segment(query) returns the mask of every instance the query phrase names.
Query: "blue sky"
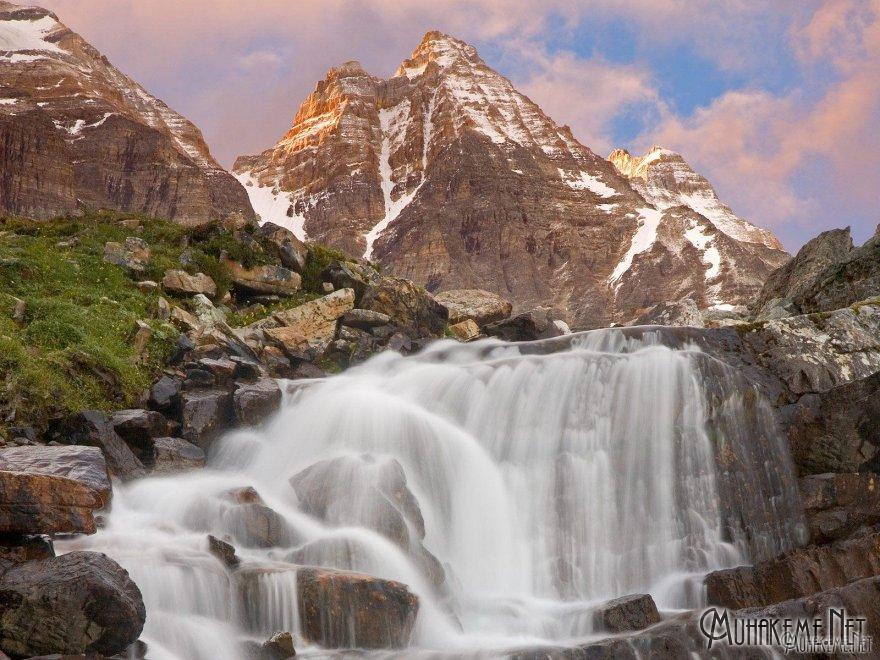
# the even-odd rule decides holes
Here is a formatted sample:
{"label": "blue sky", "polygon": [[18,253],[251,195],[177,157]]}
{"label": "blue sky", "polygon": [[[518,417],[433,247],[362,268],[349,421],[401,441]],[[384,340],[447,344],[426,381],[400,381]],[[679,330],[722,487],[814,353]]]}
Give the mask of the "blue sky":
{"label": "blue sky", "polygon": [[637,153],[656,143],[678,151],[714,184],[720,195],[737,213],[773,230],[791,251],[823,229],[851,224],[858,243],[870,236],[880,219],[880,0],[543,0],[446,0],[440,3],[421,0],[187,0],[33,0],[48,7],[154,93],[197,123],[220,161],[229,166],[238,154],[262,151],[286,132],[299,104],[331,65],[358,58],[374,74],[388,76],[429,29],[440,29],[476,45],[486,62],[507,76],[558,122],[570,125],[581,141],[603,156],[616,145]]}

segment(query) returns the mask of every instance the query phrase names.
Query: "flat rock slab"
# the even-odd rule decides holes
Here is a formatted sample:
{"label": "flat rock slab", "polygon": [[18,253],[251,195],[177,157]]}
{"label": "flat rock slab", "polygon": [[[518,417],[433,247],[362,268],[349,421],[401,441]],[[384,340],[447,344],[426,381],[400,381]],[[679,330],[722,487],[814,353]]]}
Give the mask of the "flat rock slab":
{"label": "flat rock slab", "polygon": [[102,506],[108,504],[112,495],[112,487],[105,458],[100,449],[96,447],[78,446],[29,446],[25,447],[10,447],[0,450],[0,470],[65,477],[78,482],[92,489],[99,498]]}
{"label": "flat rock slab", "polygon": [[607,602],[598,608],[595,615],[597,624],[612,632],[619,632],[640,630],[661,621],[660,615],[653,599],[649,594],[634,594],[621,597]]}
{"label": "flat rock slab", "polygon": [[0,533],[13,534],[95,533],[96,529],[93,511],[102,507],[103,502],[99,494],[89,485],[66,477],[35,473],[0,471]]}

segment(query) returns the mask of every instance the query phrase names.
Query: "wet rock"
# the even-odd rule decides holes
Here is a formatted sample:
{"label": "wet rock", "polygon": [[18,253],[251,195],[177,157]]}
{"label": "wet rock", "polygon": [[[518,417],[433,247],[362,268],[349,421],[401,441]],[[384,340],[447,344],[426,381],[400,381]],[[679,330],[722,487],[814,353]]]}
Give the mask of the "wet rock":
{"label": "wet rock", "polygon": [[233,395],[233,403],[237,419],[240,423],[248,425],[255,425],[265,421],[268,416],[277,411],[281,403],[282,393],[275,379],[264,378],[253,383],[244,383],[238,385]]}
{"label": "wet rock", "polygon": [[290,546],[298,542],[298,537],[282,516],[265,504],[259,494],[251,486],[233,490],[227,493],[226,497],[232,504],[225,514],[225,525],[237,542],[246,547],[257,547],[262,548]]}
{"label": "wet rock", "polygon": [[143,272],[151,256],[149,247],[145,241],[136,237],[127,237],[123,243],[109,242],[105,244],[103,258],[104,262],[114,264],[126,268],[135,273]]}
{"label": "wet rock", "polygon": [[405,647],[409,642],[419,606],[418,598],[403,584],[363,574],[315,568],[300,568],[297,573],[297,596],[303,637],[326,648],[355,648],[372,649]]}
{"label": "wet rock", "polygon": [[429,293],[408,280],[401,278],[382,277],[379,281],[368,286],[358,304],[362,308],[385,314],[390,317],[395,325],[405,332],[415,337],[441,337],[448,321],[449,311]]}
{"label": "wet rock", "polygon": [[457,324],[470,319],[480,326],[490,323],[501,321],[509,317],[512,311],[512,304],[497,294],[478,289],[461,289],[441,292],[435,295],[436,300],[450,311],[448,320],[449,324]]}
{"label": "wet rock", "polygon": [[91,552],[73,552],[54,558],[27,562],[13,567],[0,576],[0,647],[8,654],[25,657],[52,653],[67,654],[94,653],[108,655],[120,653],[138,638],[143,628],[146,613],[139,589],[120,566],[104,555]]}
{"label": "wet rock", "polygon": [[488,335],[510,342],[529,341],[565,335],[565,330],[555,323],[556,320],[547,308],[538,308],[503,321],[486,325],[482,330]]}
{"label": "wet rock", "polygon": [[182,386],[182,380],[178,378],[166,375],[163,375],[151,388],[149,394],[149,403],[150,407],[156,410],[171,413],[179,404],[179,397]]}
{"label": "wet rock", "polygon": [[596,622],[603,628],[612,632],[621,632],[642,629],[659,622],[661,618],[653,599],[649,594],[636,594],[626,596],[609,601],[600,606],[596,612]]}
{"label": "wet rock", "polygon": [[202,273],[191,275],[181,270],[167,270],[162,281],[163,288],[170,293],[181,296],[192,296],[198,294],[203,294],[211,298],[215,297],[217,293],[216,285],[212,278]]}
{"label": "wet rock", "polygon": [[475,321],[471,319],[466,319],[466,320],[453,324],[448,327],[450,333],[457,339],[461,341],[469,341],[478,338],[482,334],[479,327]]}
{"label": "wet rock", "polygon": [[229,274],[235,289],[244,293],[269,294],[288,296],[295,294],[301,287],[301,278],[299,274],[282,266],[264,265],[247,268],[235,261],[229,258],[222,260]]}
{"label": "wet rock", "polygon": [[155,438],[150,441],[151,450],[150,455],[145,461],[155,474],[167,474],[196,469],[204,467],[206,459],[204,451],[197,446],[181,438],[167,437]]}
{"label": "wet rock", "polygon": [[104,506],[101,498],[90,486],[70,478],[43,474],[0,471],[0,534],[19,534],[94,533],[96,529],[93,511]]}
{"label": "wet rock", "polygon": [[235,548],[230,544],[217,538],[210,534],[207,538],[210,552],[219,559],[227,567],[233,569],[238,567],[240,563],[239,559],[236,555]]}
{"label": "wet rock", "polygon": [[274,635],[262,645],[262,649],[261,660],[284,660],[296,656],[292,635],[288,632],[279,632]]}
{"label": "wet rock", "polygon": [[265,222],[254,235],[267,252],[276,257],[281,263],[285,267],[301,274],[304,270],[308,256],[308,246],[301,241],[289,230],[271,222]]}
{"label": "wet rock", "polygon": [[93,491],[103,507],[111,501],[112,489],[105,457],[99,448],[82,446],[36,446],[34,447],[8,447],[0,450],[0,470],[36,474],[64,477],[80,483]]}
{"label": "wet rock", "polygon": [[54,548],[52,542],[43,536],[12,534],[0,535],[0,575],[12,566],[29,561],[51,558],[55,556]]}
{"label": "wet rock", "polygon": [[830,474],[810,475],[800,479],[800,490],[813,543],[826,543],[843,539],[848,537],[862,528],[880,523],[880,476],[873,473],[848,473],[844,474]]}
{"label": "wet rock", "polygon": [[793,458],[801,474],[819,474],[829,472],[856,472],[869,469],[880,447],[880,372],[867,378],[835,387],[825,392],[805,394],[794,404],[781,410],[780,414],[783,426],[788,435]]}
{"label": "wet rock", "polygon": [[829,545],[815,546],[791,551],[771,560],[760,563],[753,567],[740,567],[712,572],[705,578],[708,603],[734,609],[765,606],[787,600],[799,598],[844,585],[849,582],[880,574],[880,532],[874,532]]}
{"label": "wet rock", "polygon": [[373,328],[388,325],[391,321],[391,316],[370,310],[355,308],[345,313],[341,319],[341,325],[368,331]]}
{"label": "wet rock", "polygon": [[145,474],[144,466],[128,446],[116,432],[110,421],[104,413],[96,410],[87,410],[74,415],[55,419],[50,423],[49,438],[63,444],[94,446],[102,450],[111,473],[123,479],[137,478]]}
{"label": "wet rock", "polygon": [[231,425],[233,419],[232,398],[229,392],[225,390],[186,390],[181,393],[181,429],[182,437],[204,450],[208,448],[213,440]]}

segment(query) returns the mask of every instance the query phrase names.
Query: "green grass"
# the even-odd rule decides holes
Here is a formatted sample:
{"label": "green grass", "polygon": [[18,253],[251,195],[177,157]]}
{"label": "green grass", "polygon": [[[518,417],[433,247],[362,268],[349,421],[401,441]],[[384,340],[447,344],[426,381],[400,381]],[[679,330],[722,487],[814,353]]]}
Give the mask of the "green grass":
{"label": "green grass", "polygon": [[[159,291],[143,293],[135,286],[138,280],[160,281],[168,268],[209,274],[218,286],[218,299],[230,288],[230,278],[219,257],[224,251],[247,267],[273,263],[272,257],[248,240],[250,231],[238,236],[216,223],[190,229],[170,222],[131,214],[97,212],[78,217],[42,221],[0,216],[0,435],[8,435],[3,428],[28,423],[40,428],[51,415],[91,408],[110,410],[130,405],[159,375],[179,334],[174,327],[151,318],[160,294],[175,304],[187,305]],[[311,245],[303,279],[303,290],[297,295],[267,307],[259,313],[230,313],[230,325],[243,326],[277,311],[293,307],[322,295],[320,273],[333,259],[351,259],[343,253],[318,244]],[[110,241],[122,242],[131,235],[145,240],[152,252],[144,273],[132,277],[124,268],[103,262],[104,245]],[[131,348],[131,336],[137,320],[145,320],[154,331],[145,358],[139,360]],[[26,302],[26,317],[21,323],[12,319],[16,297]],[[180,257],[186,250],[190,263],[181,266]],[[120,220],[137,220],[137,226],[126,226]],[[14,410],[14,420],[6,421]]]}

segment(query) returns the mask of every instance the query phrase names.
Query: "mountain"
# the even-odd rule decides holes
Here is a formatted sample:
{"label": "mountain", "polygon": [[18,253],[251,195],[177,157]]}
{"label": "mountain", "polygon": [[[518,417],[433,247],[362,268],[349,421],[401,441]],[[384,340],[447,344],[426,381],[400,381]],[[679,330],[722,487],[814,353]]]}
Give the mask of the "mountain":
{"label": "mountain", "polygon": [[772,235],[738,218],[720,202],[708,182],[671,151],[655,150],[640,160],[618,151],[610,162],[577,141],[568,127],[558,125],[505,78],[486,65],[471,45],[438,32],[429,32],[388,81],[370,75],[355,61],[330,70],[298,110],[289,132],[275,145],[262,153],[238,158],[233,168],[262,219],[285,224],[301,237],[318,240],[380,262],[386,270],[424,285],[431,291],[473,287],[490,290],[510,298],[518,310],[550,303],[577,327],[590,327],[633,319],[659,302],[690,297],[700,308],[744,303],[759,290],[766,275],[789,258]]}
{"label": "mountain", "polygon": [[254,216],[246,194],[240,184],[213,159],[198,128],[110,64],[109,60],[45,9],[21,6],[0,0],[0,207],[1,212],[44,218],[86,207],[141,212],[192,224],[230,215]]}

